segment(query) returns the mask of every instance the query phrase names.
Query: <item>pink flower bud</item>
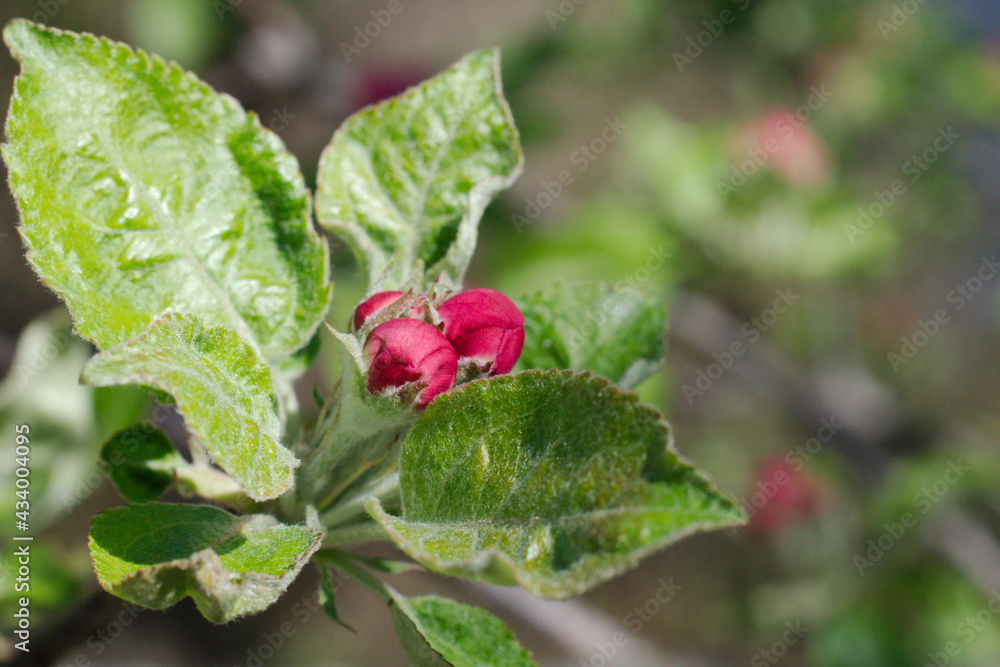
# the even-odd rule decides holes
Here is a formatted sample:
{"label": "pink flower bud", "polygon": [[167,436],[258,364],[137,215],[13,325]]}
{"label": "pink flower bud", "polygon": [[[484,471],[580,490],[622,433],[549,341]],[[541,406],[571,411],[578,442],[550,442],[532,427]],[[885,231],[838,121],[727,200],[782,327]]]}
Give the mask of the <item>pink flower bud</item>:
{"label": "pink flower bud", "polygon": [[795,467],[782,456],[778,455],[765,460],[759,467],[756,474],[755,486],[749,493],[750,526],[756,532],[762,534],[778,534],[797,522],[812,519],[818,515],[822,499],[821,489],[815,481],[803,471],[796,471]]}
{"label": "pink flower bud", "polygon": [[367,386],[369,392],[375,393],[413,383],[424,385],[417,396],[415,409],[422,409],[436,396],[453,387],[456,378],[458,363],[456,352],[449,342],[433,325],[412,318],[399,318],[387,321],[377,326],[370,332],[363,348],[364,358],[369,370]]}
{"label": "pink flower bud", "polygon": [[473,289],[461,293],[445,301],[437,310],[444,324],[444,334],[454,347],[460,360],[470,360],[478,364],[481,372],[491,376],[508,373],[516,363],[521,353],[524,341],[524,317],[512,301],[501,293],[490,289]]}
{"label": "pink flower bud", "polygon": [[[367,319],[390,305],[404,295],[404,292],[398,291],[385,291],[374,294],[359,305],[357,307],[354,313],[354,331],[360,330]],[[421,305],[410,307],[409,315],[413,317],[419,317],[423,309]]]}

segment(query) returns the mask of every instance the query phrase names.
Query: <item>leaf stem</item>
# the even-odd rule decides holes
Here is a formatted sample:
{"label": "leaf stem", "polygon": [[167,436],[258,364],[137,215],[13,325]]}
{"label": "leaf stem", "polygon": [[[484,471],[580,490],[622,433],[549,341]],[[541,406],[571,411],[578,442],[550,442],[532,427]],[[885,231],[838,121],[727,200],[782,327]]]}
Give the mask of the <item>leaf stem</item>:
{"label": "leaf stem", "polygon": [[384,504],[398,497],[399,491],[399,472],[396,471],[372,485],[364,486],[352,495],[348,496],[334,506],[328,509],[320,515],[321,522],[324,526],[333,527],[346,523],[365,514],[364,505],[369,497],[376,497]]}
{"label": "leaf stem", "polygon": [[379,524],[369,521],[328,531],[323,541],[324,547],[337,547],[387,539],[386,533]]}

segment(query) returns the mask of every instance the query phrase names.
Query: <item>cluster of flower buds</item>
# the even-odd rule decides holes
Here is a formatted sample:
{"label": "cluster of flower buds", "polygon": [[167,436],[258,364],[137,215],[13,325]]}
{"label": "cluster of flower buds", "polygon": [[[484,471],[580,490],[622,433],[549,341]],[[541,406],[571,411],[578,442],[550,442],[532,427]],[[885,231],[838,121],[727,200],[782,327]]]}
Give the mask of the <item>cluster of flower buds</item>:
{"label": "cluster of flower buds", "polygon": [[519,357],[524,343],[524,317],[514,303],[502,293],[489,289],[471,289],[446,299],[435,308],[428,297],[395,291],[380,292],[371,296],[356,308],[353,323],[355,331],[362,331],[369,327],[363,348],[364,358],[369,370],[367,386],[369,393],[380,393],[409,385],[419,390],[413,407],[421,410],[437,395],[447,391],[458,382],[509,373]]}

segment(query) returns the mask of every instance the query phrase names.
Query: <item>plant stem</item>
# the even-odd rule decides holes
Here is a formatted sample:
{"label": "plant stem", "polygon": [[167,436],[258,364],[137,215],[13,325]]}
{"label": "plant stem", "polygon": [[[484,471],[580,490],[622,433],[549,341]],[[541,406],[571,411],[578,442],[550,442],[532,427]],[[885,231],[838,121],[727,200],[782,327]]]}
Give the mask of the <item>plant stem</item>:
{"label": "plant stem", "polygon": [[370,521],[328,531],[323,541],[324,547],[337,547],[373,541],[383,540],[387,537],[385,532],[379,524]]}
{"label": "plant stem", "polygon": [[384,503],[398,495],[399,491],[399,473],[396,471],[372,485],[364,486],[320,515],[321,522],[324,526],[333,527],[346,523],[365,513],[364,505],[369,497],[375,497]]}
{"label": "plant stem", "polygon": [[321,512],[334,504],[340,494],[367,475],[380,475],[391,469],[401,441],[417,416],[412,410],[397,406],[390,400],[370,397],[357,378],[344,378],[336,407],[329,410],[316,429],[315,438],[300,467],[297,483],[298,503],[314,503]]}

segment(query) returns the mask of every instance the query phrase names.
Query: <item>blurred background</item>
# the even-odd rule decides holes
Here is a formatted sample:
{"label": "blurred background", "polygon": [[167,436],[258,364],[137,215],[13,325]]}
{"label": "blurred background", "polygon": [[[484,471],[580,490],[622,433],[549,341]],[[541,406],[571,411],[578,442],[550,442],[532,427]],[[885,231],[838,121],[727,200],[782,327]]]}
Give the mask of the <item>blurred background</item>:
{"label": "blurred background", "polygon": [[[638,568],[569,603],[539,602],[517,591],[417,574],[401,578],[403,592],[438,592],[487,607],[503,618],[543,665],[846,665],[1000,665],[1000,340],[997,330],[1000,239],[1000,4],[978,1],[749,0],[589,2],[583,0],[410,2],[385,22],[387,0],[4,0],[0,18],[26,17],[62,28],[103,34],[174,59],[242,102],[283,138],[312,183],[319,154],[345,116],[439,71],[472,49],[502,47],[505,89],[524,140],[527,170],[487,212],[469,282],[521,297],[560,279],[598,279],[660,294],[670,314],[667,365],[637,391],[671,419],[678,450],[712,474],[752,515],[747,528],[692,537],[642,562]],[[384,606],[353,584],[342,588],[337,605],[356,635],[327,620],[315,604],[316,577],[308,570],[271,611],[219,628],[204,621],[188,600],[164,612],[140,611],[98,590],[85,547],[90,516],[121,502],[95,461],[102,439],[151,408],[139,391],[86,389],[75,382],[91,348],[71,335],[65,313],[25,264],[11,196],[0,197],[0,430],[9,444],[17,422],[33,427],[33,653],[18,658],[8,642],[15,594],[9,560],[0,575],[0,655],[28,664],[245,665],[406,665]],[[348,249],[332,242],[336,292],[330,321],[342,325],[365,289]],[[5,443],[0,463],[0,516],[12,516],[14,457]],[[326,340],[322,356],[302,385],[330,386],[334,347]],[[0,94],[8,97],[17,64],[0,56]],[[12,522],[0,521],[0,545],[8,552]]]}

